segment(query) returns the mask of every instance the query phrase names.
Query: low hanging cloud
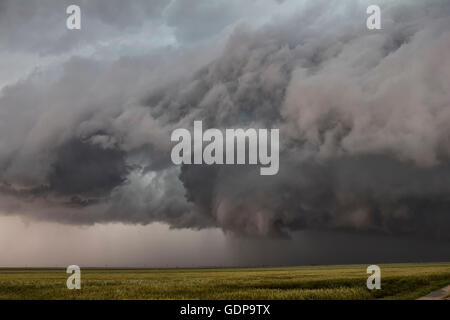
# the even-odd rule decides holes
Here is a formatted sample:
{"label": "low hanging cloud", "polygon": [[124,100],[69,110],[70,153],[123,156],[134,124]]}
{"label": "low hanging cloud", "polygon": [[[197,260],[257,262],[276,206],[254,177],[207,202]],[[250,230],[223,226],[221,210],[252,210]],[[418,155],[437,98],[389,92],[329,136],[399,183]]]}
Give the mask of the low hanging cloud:
{"label": "low hanging cloud", "polygon": [[[207,45],[171,48],[143,57],[125,57],[113,62],[74,57],[59,67],[36,73],[20,82],[3,89],[0,98],[0,205],[3,212],[74,224],[89,224],[115,221],[144,224],[160,221],[176,228],[218,227],[239,235],[284,237],[294,230],[340,230],[398,235],[407,234],[449,239],[450,221],[450,8],[448,1],[416,1],[382,2],[383,30],[368,31],[365,24],[367,2],[325,1],[306,1],[300,10],[286,19],[277,19],[257,28],[242,23],[235,27],[220,50],[207,49]],[[189,165],[175,167],[170,160],[170,133],[177,128],[191,128],[195,120],[202,120],[206,128],[280,128],[280,172],[274,176],[259,176],[258,167]],[[177,34],[184,42],[203,36],[196,27]],[[218,31],[229,23],[216,21]]]}

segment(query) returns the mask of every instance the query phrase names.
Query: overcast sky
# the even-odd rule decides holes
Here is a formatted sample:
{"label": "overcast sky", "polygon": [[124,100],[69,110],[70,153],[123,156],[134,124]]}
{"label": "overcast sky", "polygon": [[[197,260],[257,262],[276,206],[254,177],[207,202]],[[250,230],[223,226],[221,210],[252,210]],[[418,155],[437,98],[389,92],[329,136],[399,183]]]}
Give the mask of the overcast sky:
{"label": "overcast sky", "polygon": [[[0,0],[0,223],[0,266],[34,266],[75,264],[89,266],[151,266],[260,265],[450,260],[450,3],[444,0],[378,1],[352,0],[93,0],[79,1],[36,0],[30,1]],[[260,176],[258,168],[250,166],[174,166],[170,160],[170,133],[177,128],[191,128],[196,119],[211,128],[280,128],[280,172],[273,177]],[[382,10],[382,30],[366,29],[367,5],[378,3]],[[66,7],[72,3],[81,6],[81,30],[66,29]]]}

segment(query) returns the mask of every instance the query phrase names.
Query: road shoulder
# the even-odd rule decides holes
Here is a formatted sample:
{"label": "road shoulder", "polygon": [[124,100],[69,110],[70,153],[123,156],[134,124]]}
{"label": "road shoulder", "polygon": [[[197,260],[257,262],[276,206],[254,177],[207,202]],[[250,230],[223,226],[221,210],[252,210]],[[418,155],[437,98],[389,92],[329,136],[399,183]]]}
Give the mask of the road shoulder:
{"label": "road shoulder", "polygon": [[416,300],[443,300],[449,297],[450,295],[450,285],[439,290],[432,292],[429,294],[425,296],[418,299]]}

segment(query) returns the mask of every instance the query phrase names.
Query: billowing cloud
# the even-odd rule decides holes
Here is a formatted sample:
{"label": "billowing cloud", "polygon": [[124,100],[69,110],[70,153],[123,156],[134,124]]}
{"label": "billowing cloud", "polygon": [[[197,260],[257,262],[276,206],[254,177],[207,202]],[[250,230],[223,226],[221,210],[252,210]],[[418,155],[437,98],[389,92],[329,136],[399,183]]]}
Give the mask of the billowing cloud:
{"label": "billowing cloud", "polygon": [[[0,154],[1,208],[9,212],[69,223],[121,222],[146,224],[160,220],[174,227],[197,228],[215,226],[236,234],[259,236],[284,236],[294,230],[311,229],[422,235],[427,237],[448,238],[450,226],[450,156],[448,123],[450,119],[450,4],[446,1],[416,1],[383,2],[383,30],[370,32],[365,25],[367,1],[307,1],[287,18],[277,19],[257,27],[246,24],[235,26],[225,42],[195,43],[208,36],[200,26],[206,25],[215,36],[238,20],[234,15],[236,7],[226,7],[220,2],[197,3],[191,19],[177,19],[181,3],[173,3],[162,14],[176,30],[176,36],[190,45],[164,49],[142,57],[124,57],[112,62],[73,57],[59,67],[36,73],[21,82],[4,88],[0,97]],[[173,166],[170,160],[170,132],[179,127],[191,128],[194,120],[203,120],[205,127],[224,128],[234,127],[281,128],[280,173],[274,176],[259,176],[257,168],[250,166]],[[220,12],[223,19],[201,20]],[[207,46],[222,45],[218,50]],[[287,1],[273,5],[290,5]]]}

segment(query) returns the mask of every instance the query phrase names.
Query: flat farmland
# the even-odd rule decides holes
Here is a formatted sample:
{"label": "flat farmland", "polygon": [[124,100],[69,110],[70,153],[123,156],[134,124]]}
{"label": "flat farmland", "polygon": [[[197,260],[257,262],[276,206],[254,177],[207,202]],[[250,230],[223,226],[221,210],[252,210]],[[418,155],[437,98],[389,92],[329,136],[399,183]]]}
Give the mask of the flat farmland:
{"label": "flat farmland", "polygon": [[366,271],[367,265],[312,266],[292,267],[230,268],[205,268],[129,269],[111,269],[81,268],[81,290],[67,290],[66,281],[69,276],[63,268],[37,269],[0,269],[0,299],[56,299],[60,300],[73,299],[183,299],[264,299],[292,299],[296,300],[313,299],[415,299],[450,284],[450,263],[424,263],[420,264],[380,264],[381,272],[381,290],[368,290],[366,286],[368,275]]}

